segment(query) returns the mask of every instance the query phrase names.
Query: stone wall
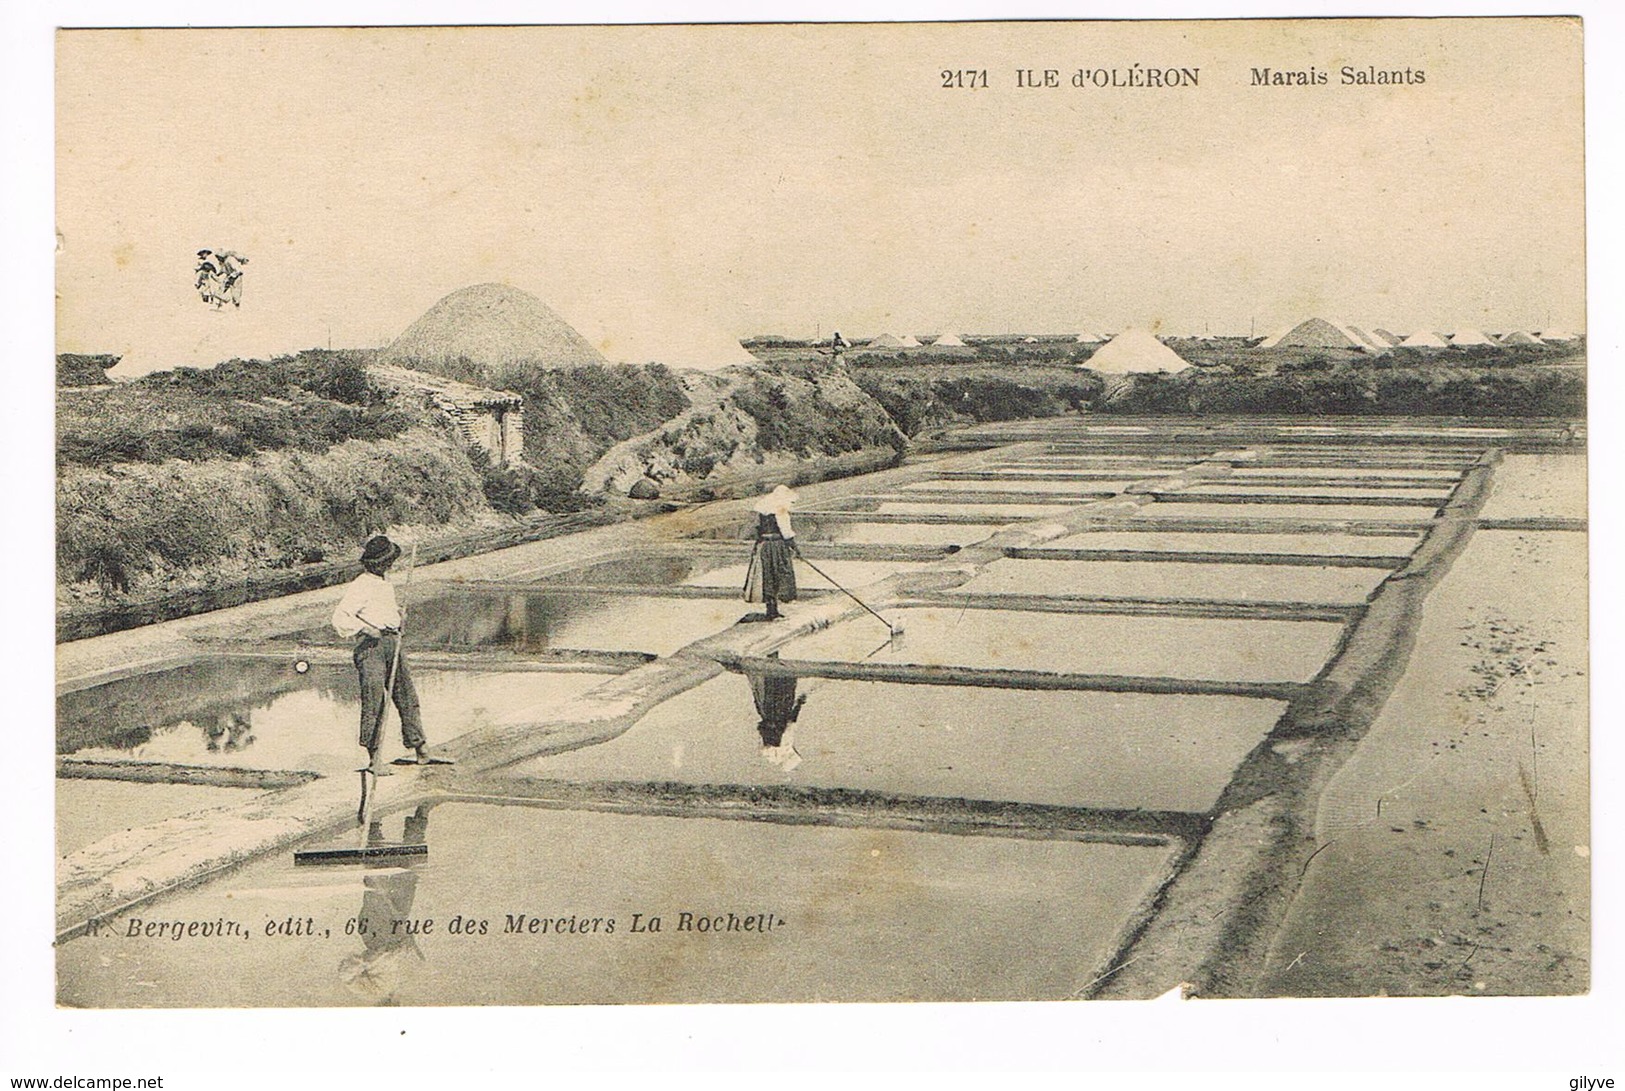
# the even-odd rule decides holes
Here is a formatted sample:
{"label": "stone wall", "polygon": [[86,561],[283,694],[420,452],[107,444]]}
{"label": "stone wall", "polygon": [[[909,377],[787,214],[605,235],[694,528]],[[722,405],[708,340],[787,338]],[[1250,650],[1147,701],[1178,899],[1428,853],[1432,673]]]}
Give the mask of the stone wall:
{"label": "stone wall", "polygon": [[376,381],[384,387],[423,394],[431,404],[449,417],[469,444],[485,450],[493,465],[510,465],[521,461],[523,453],[523,397],[517,393],[473,386],[433,374],[390,365],[370,365],[369,370]]}

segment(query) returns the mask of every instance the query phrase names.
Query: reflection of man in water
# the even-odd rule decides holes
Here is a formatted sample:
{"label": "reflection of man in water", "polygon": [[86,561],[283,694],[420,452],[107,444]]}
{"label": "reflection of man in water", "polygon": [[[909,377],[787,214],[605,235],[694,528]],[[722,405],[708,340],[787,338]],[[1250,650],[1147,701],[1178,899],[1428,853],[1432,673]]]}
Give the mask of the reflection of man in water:
{"label": "reflection of man in water", "polygon": [[[424,959],[413,935],[394,928],[394,922],[410,919],[418,877],[410,865],[415,857],[401,857],[408,865],[368,871],[363,880],[365,889],[360,914],[364,927],[362,952],[344,957],[339,966],[340,981],[353,992],[379,1006],[395,1005],[404,962],[409,954]],[[420,803],[416,810],[405,818],[401,844],[426,844],[429,803]],[[367,847],[386,844],[382,820],[374,820],[368,827]]]}
{"label": "reflection of man in water", "polygon": [[245,749],[257,739],[250,733],[252,729],[251,715],[246,712],[226,712],[216,715],[204,728],[208,752],[216,752],[223,750],[229,752]]}
{"label": "reflection of man in water", "polygon": [[[788,772],[800,765],[801,758],[794,746],[790,725],[795,722],[806,699],[805,695],[797,697],[797,680],[794,675],[749,671],[747,675],[759,720],[757,727],[762,742],[762,757]],[[769,657],[777,658],[776,652]]]}

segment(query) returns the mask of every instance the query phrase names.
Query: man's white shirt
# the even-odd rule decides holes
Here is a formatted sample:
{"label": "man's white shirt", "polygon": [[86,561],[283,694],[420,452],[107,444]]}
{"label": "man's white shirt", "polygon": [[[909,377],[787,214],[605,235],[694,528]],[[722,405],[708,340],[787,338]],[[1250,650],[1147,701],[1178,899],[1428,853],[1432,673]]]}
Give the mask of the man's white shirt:
{"label": "man's white shirt", "polygon": [[351,638],[360,633],[366,624],[376,629],[399,629],[402,620],[393,585],[387,579],[368,572],[364,572],[348,585],[332,616],[332,625],[342,637]]}

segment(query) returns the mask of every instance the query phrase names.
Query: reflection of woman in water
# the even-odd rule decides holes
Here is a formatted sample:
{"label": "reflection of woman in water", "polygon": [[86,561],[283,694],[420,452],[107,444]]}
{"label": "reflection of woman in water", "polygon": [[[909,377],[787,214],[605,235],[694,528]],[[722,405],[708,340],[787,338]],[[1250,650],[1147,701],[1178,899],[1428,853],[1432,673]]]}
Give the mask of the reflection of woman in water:
{"label": "reflection of woman in water", "polygon": [[792,558],[798,551],[789,514],[798,495],[782,484],[757,501],[753,508],[756,515],[755,544],[747,575],[744,591],[745,601],[765,603],[767,621],[781,618],[779,603],[796,601],[797,588]]}
{"label": "reflection of woman in water", "polygon": [[[417,858],[403,857],[407,865],[368,871],[363,880],[365,890],[359,916],[364,925],[362,952],[345,957],[339,964],[340,981],[354,993],[380,1006],[395,1005],[404,959],[411,954],[423,959],[414,935],[393,926],[395,921],[404,922],[410,918],[418,877],[409,863]],[[401,844],[426,844],[429,803],[420,803],[415,811],[405,819]],[[369,824],[367,847],[387,844],[381,819]]]}
{"label": "reflection of woman in water", "polygon": [[801,758],[794,746],[790,725],[795,722],[806,699],[805,695],[797,697],[797,680],[794,675],[759,672],[751,672],[747,675],[759,719],[757,730],[761,738],[763,758],[789,772],[801,763]]}

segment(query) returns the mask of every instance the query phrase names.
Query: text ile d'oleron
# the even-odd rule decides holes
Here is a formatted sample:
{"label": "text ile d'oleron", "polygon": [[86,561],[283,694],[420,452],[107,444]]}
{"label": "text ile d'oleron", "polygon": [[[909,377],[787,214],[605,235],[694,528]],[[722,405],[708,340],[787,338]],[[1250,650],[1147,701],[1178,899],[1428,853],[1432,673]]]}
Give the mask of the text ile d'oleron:
{"label": "text ile d'oleron", "polygon": [[[1124,67],[1082,67],[1067,71],[1055,68],[1015,68],[1005,79],[990,81],[989,68],[940,69],[940,86],[945,89],[984,90],[1001,84],[1023,90],[1094,89],[1184,89],[1201,87],[1201,66],[1175,66],[1137,63]],[[1244,72],[1246,84],[1255,87],[1302,87],[1335,85],[1346,86],[1418,86],[1426,83],[1426,70],[1412,66],[1394,67],[1371,65],[1344,65],[1334,70],[1314,65],[1291,69],[1249,66]]]}

